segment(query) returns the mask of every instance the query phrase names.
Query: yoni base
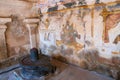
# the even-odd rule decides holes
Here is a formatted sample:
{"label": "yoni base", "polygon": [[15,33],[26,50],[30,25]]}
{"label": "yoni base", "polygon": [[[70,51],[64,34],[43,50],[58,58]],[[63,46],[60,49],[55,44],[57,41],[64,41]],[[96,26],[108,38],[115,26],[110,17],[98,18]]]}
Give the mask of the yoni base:
{"label": "yoni base", "polygon": [[[26,79],[27,77],[26,75],[26,78],[23,78],[22,74],[21,76],[21,69],[16,69],[18,70],[14,70],[11,75],[10,75],[8,80],[45,80],[45,77],[44,76],[37,78],[39,77],[32,79],[34,78],[30,79]],[[33,75],[33,77],[34,77],[34,76]]]}

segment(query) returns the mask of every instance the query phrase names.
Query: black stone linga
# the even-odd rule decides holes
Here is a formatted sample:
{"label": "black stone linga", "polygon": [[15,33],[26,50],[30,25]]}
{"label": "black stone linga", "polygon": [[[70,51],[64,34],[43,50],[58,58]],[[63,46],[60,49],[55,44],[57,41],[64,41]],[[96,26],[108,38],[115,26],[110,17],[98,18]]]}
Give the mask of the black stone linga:
{"label": "black stone linga", "polygon": [[30,80],[32,79],[33,80],[37,78],[41,78],[39,77],[44,76],[50,73],[53,73],[55,70],[56,69],[55,66],[52,65],[50,61],[50,58],[47,56],[42,54],[41,55],[41,50],[39,55],[38,53],[38,50],[36,48],[32,48],[31,50],[30,48],[30,55],[28,56],[26,56],[21,59],[20,60],[21,74],[23,78]]}
{"label": "black stone linga", "polygon": [[30,57],[32,61],[36,61],[39,60],[38,50],[36,48],[32,48],[31,50],[30,48]]}

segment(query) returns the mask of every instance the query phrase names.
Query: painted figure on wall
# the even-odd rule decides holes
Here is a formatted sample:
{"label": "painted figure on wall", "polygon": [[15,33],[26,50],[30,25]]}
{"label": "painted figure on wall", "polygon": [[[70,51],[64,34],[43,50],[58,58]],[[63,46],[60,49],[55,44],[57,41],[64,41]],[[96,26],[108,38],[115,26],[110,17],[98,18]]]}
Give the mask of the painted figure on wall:
{"label": "painted figure on wall", "polygon": [[67,44],[73,44],[71,43],[76,42],[76,37],[78,37],[78,35],[77,31],[73,29],[73,25],[69,25],[69,22],[66,23],[68,23],[63,29],[63,33],[61,35],[62,41]]}

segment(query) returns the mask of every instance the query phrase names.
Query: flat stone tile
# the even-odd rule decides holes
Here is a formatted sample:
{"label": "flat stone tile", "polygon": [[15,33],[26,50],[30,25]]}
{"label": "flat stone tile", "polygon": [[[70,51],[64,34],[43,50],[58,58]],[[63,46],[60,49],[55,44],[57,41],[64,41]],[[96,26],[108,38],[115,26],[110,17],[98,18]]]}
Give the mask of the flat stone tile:
{"label": "flat stone tile", "polygon": [[51,79],[52,80],[114,80],[114,79],[101,75],[95,72],[85,70],[74,66],[70,66],[68,67],[58,75]]}

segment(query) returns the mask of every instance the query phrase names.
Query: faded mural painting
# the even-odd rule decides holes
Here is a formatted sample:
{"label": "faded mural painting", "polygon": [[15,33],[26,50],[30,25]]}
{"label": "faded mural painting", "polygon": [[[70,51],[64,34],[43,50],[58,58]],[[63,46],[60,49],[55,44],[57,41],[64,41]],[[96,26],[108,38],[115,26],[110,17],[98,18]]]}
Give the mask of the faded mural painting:
{"label": "faded mural painting", "polygon": [[[15,61],[17,57],[16,56],[20,57],[29,53],[30,48],[35,47],[41,49],[42,53],[48,55],[66,62],[74,64],[86,69],[91,70],[110,76],[114,77],[117,80],[120,75],[120,1],[118,0],[36,0],[39,2],[37,3],[33,3],[33,7],[29,4],[25,2],[18,4],[20,5],[21,7],[14,7],[15,5],[10,0],[11,4],[14,8],[9,8],[9,6],[4,5],[0,5],[0,10],[2,10],[0,13],[1,17],[5,15],[3,14],[9,15],[4,18],[0,18],[1,29],[1,33],[0,36],[3,37],[0,41],[0,51],[1,49],[0,56],[0,61],[4,59],[6,60],[6,62],[11,64],[11,63]],[[9,16],[10,16],[10,20],[5,18]],[[11,60],[11,62],[7,61],[6,59]],[[7,2],[3,1],[1,1],[5,3]],[[4,66],[4,64],[6,63],[2,62]],[[27,6],[22,6],[21,5],[25,5]],[[19,1],[15,3],[19,3]],[[5,9],[3,8],[6,7]]]}
{"label": "faded mural painting", "polygon": [[[106,13],[102,7],[99,11],[96,9],[84,8],[80,8],[78,9],[70,10],[61,12],[57,12],[52,14],[46,14],[41,17],[41,21],[42,20],[40,24],[40,31],[45,30],[49,32],[43,35],[41,35],[45,37],[45,39],[41,38],[40,40],[44,41],[42,42],[46,41],[46,35],[48,40],[48,38],[50,38],[56,43],[55,47],[61,47],[58,49],[63,49],[68,50],[67,49],[71,48],[72,52],[73,52],[74,50],[75,54],[79,54],[80,51],[84,49],[94,48],[98,47],[98,48],[103,46],[110,46],[114,45],[115,47],[113,48],[116,48],[115,53],[118,53],[119,55],[119,47],[117,50],[116,45],[120,46],[119,45],[119,39],[120,31],[119,20],[120,16],[118,12],[118,14],[109,14],[104,17],[104,13],[105,15]],[[52,34],[49,31],[49,30],[52,30],[54,35],[54,38],[49,36]],[[92,11],[96,12],[94,14],[96,15],[92,16],[93,15]],[[102,49],[103,51],[105,50],[103,49]],[[97,20],[92,20],[95,19]],[[100,19],[97,19],[98,18]],[[54,39],[56,40],[53,40]],[[113,52],[114,54],[114,51]]]}
{"label": "faded mural painting", "polygon": [[[95,70],[99,72],[101,72],[107,75],[112,76],[116,78],[119,67],[115,68],[115,66],[116,66],[120,65],[120,63],[118,62],[116,62],[120,60],[120,13],[119,9],[120,7],[118,4],[104,6],[102,3],[101,5],[92,7],[91,6],[75,8],[61,11],[58,11],[46,14],[42,14],[41,21],[39,25],[40,39],[40,47],[43,52],[48,55],[50,55],[54,57],[58,57],[61,56],[63,60],[77,65],[83,67],[81,68],[86,68],[90,70]],[[114,68],[113,73],[111,70],[112,65],[114,65]]]}

